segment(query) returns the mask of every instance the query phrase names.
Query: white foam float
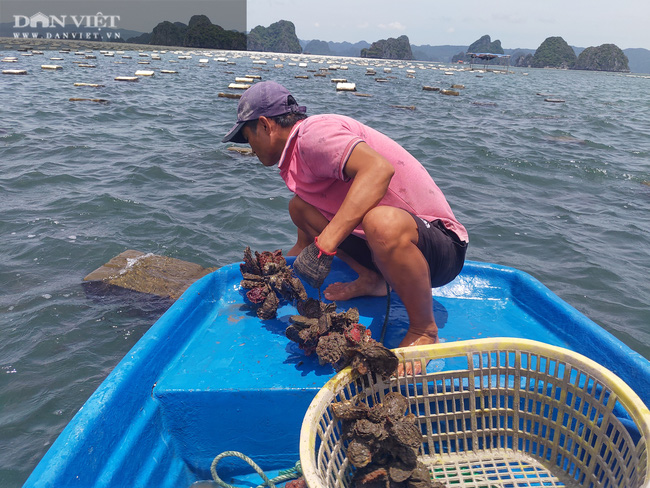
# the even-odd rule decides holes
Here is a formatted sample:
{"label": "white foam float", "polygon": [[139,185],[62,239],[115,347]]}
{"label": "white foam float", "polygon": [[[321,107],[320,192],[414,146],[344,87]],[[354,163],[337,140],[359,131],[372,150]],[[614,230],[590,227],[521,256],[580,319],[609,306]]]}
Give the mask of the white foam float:
{"label": "white foam float", "polygon": [[73,86],[80,87],[91,87],[96,88],[103,87],[106,85],[100,84],[79,82],[78,82],[73,84]]}
{"label": "white foam float", "polygon": [[230,83],[228,86],[228,88],[232,89],[236,89],[245,90],[249,88],[250,88],[251,85],[250,84],[238,83]]}
{"label": "white foam float", "polygon": [[178,74],[178,71],[172,70],[160,70],[160,73],[163,74]]}
{"label": "white foam float", "polygon": [[352,91],[352,92],[356,91],[356,85],[355,83],[347,82],[338,82],[336,86],[336,90],[339,91]]}
{"label": "white foam float", "polygon": [[240,83],[246,83],[251,84],[249,83],[254,83],[254,78],[250,77],[236,77],[235,80],[235,82]]}
{"label": "white foam float", "polygon": [[139,81],[139,77],[137,76],[119,76],[114,79],[116,81],[135,82]]}
{"label": "white foam float", "polygon": [[62,66],[58,65],[41,65],[41,69],[48,70],[61,70],[62,68]]}
{"label": "white foam float", "polygon": [[24,70],[16,70],[10,69],[8,70],[4,70],[3,69],[2,74],[17,75],[26,75],[28,71]]}
{"label": "white foam float", "polygon": [[134,73],[136,77],[137,76],[145,76],[149,77],[154,76],[155,72],[152,70],[138,70]]}

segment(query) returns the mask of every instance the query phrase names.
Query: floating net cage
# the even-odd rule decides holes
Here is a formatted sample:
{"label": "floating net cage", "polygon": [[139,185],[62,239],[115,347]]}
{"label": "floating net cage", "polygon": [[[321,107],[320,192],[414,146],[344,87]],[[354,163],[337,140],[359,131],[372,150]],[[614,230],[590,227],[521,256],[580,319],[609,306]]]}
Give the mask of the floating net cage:
{"label": "floating net cage", "polygon": [[[487,488],[508,487],[590,487],[627,488],[650,487],[650,471],[647,446],[650,436],[650,412],[634,391],[613,373],[587,358],[568,350],[529,340],[500,338],[456,342],[394,350],[407,371],[406,376],[383,379],[373,374],[359,375],[347,367],[326,384],[312,401],[303,422],[300,439],[301,464],[309,488],[346,488],[354,486],[354,468],[346,456],[348,441],[342,439],[341,421],[332,415],[331,404],[347,400],[364,402],[370,407],[383,400],[388,392],[398,392],[409,400],[408,412],[414,414],[423,438],[417,457],[427,468],[434,486]],[[396,486],[387,480],[383,486]],[[421,369],[422,374],[407,374]]]}

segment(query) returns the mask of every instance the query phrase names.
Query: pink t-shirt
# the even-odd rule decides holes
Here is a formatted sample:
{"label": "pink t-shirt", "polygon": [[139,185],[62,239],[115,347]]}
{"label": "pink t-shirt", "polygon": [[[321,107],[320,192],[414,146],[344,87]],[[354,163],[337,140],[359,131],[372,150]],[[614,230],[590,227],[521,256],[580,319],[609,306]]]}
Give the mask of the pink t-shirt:
{"label": "pink t-shirt", "polygon": [[[395,170],[386,194],[378,205],[392,206],[403,209],[427,221],[439,219],[463,241],[468,242],[468,232],[456,219],[442,192],[437,186],[427,171],[416,159],[397,143],[385,135],[351,118],[339,115],[324,114],[312,116],[294,126],[286,144],[278,165],[281,176],[290,190],[302,199],[315,207],[329,220],[336,214],[352,183],[344,174],[344,167],[354,147],[363,141],[389,161]],[[353,233],[364,238],[363,230],[358,226]]]}

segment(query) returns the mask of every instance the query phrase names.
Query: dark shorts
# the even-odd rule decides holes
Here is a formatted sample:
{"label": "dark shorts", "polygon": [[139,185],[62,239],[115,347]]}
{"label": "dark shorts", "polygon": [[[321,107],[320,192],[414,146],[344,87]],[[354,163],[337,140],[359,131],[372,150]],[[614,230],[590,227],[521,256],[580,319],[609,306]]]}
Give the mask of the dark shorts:
{"label": "dark shorts", "polygon": [[[465,259],[467,244],[459,239],[457,235],[445,227],[440,220],[426,222],[418,217],[413,216],[418,228],[419,237],[417,246],[424,256],[429,265],[432,287],[440,287],[452,281],[461,272]],[[338,247],[364,267],[379,272],[373,261],[371,252],[366,240],[350,234]]]}

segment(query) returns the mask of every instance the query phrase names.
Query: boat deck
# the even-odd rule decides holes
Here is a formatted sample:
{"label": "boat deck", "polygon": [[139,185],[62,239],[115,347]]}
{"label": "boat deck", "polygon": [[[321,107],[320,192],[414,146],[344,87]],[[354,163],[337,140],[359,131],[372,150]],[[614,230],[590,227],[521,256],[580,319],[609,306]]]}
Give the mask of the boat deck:
{"label": "boat deck", "polygon": [[[25,486],[121,486],[127,481],[130,486],[187,486],[198,480],[210,478],[210,463],[216,455],[229,450],[244,452],[265,470],[291,468],[299,458],[298,441],[303,416],[314,396],[334,373],[330,365],[319,365],[316,355],[308,356],[283,335],[290,316],[298,312],[288,303],[279,308],[277,319],[261,321],[244,297],[238,263],[225,267],[199,280],[151,327],[82,408],[37,467]],[[443,342],[490,337],[517,337],[533,339],[579,352],[610,368],[630,383],[648,405],[650,396],[650,370],[647,361],[561,300],[533,278],[515,269],[468,261],[461,275],[447,286],[434,290],[434,311]],[[385,298],[362,298],[338,304],[340,310],[358,307],[362,323],[379,339],[388,303]],[[396,348],[406,332],[408,324],[405,309],[396,295],[392,294],[385,345]],[[220,471],[226,478],[241,474],[244,464],[231,459],[220,464]],[[328,281],[350,280],[352,272],[337,259]],[[432,361],[427,368],[445,369],[444,361]],[[311,296],[317,296],[316,290],[308,289]]]}

